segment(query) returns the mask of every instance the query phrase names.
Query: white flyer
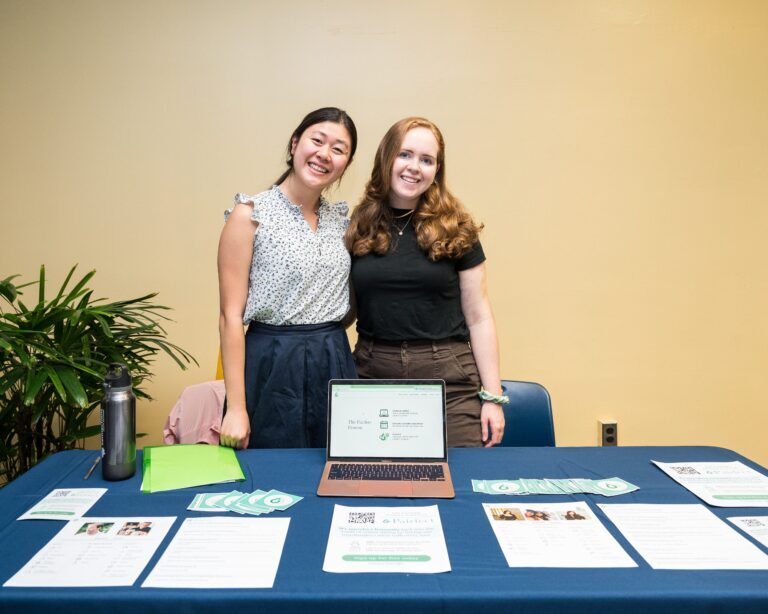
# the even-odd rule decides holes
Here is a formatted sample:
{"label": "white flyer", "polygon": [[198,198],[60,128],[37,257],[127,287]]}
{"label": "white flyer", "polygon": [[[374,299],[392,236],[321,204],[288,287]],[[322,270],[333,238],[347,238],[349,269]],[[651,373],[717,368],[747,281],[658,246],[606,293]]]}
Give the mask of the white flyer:
{"label": "white flyer", "polygon": [[664,472],[706,503],[718,507],[768,507],[768,477],[748,467],[739,461],[725,462],[685,462],[667,463],[652,461]]}
{"label": "white flyer", "polygon": [[451,570],[439,513],[437,505],[422,507],[350,507],[335,505],[323,567],[323,571],[337,573],[394,572],[409,573],[443,573]]}
{"label": "white flyer", "polygon": [[73,488],[69,489],[54,489],[41,500],[21,516],[17,520],[31,520],[35,519],[50,520],[71,520],[81,518],[93,505],[97,500],[108,491],[104,488]]}
{"label": "white flyer", "polygon": [[483,503],[484,509],[507,562],[510,567],[564,567],[587,568],[610,567],[638,567],[635,563],[592,512],[587,504],[582,502],[531,504]]}
{"label": "white flyer", "polygon": [[206,589],[219,588],[271,588],[274,583],[289,525],[290,518],[238,518],[218,517],[187,518],[158,562],[143,583],[141,587]]}
{"label": "white flyer", "polygon": [[687,569],[692,570],[715,569],[745,569],[768,570],[768,556],[701,504],[598,504],[603,511],[653,569]]}
{"label": "white flyer", "polygon": [[768,548],[768,516],[746,516],[744,517],[728,517],[728,520],[740,529]]}
{"label": "white flyer", "polygon": [[24,587],[88,587],[129,586],[133,585],[172,526],[176,517],[124,517],[118,518],[94,517],[70,521],[19,571],[6,582],[3,586]]}

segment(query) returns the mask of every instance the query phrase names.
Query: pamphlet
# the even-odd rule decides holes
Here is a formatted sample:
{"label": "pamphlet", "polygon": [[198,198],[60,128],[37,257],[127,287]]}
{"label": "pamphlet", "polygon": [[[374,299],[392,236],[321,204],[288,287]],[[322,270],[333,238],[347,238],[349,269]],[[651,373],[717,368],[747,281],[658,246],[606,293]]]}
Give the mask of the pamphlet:
{"label": "pamphlet", "polygon": [[226,588],[271,588],[274,583],[289,525],[290,518],[263,519],[259,518],[204,517],[186,519],[168,547],[141,587],[203,589]]}
{"label": "pamphlet", "polygon": [[768,516],[746,516],[744,517],[728,517],[728,520],[751,537],[768,548]]}
{"label": "pamphlet", "polygon": [[483,507],[509,567],[564,567],[587,568],[610,567],[637,567],[637,565],[595,516],[587,504],[582,502],[542,504],[483,503]]}
{"label": "pamphlet", "polygon": [[768,477],[748,467],[739,461],[727,462],[685,462],[667,463],[651,461],[669,476],[709,505],[720,507],[768,507]]}
{"label": "pamphlet", "polygon": [[768,570],[768,556],[701,504],[600,504],[599,506],[643,558],[655,569],[687,569],[692,570],[715,569],[749,569]]}
{"label": "pamphlet", "polygon": [[68,522],[27,564],[3,585],[11,587],[87,587],[132,586],[172,526],[176,517],[83,517]]}
{"label": "pamphlet", "polygon": [[380,572],[423,573],[438,573],[451,571],[451,569],[437,505],[422,507],[351,507],[335,505],[323,568],[325,572],[342,573]]}
{"label": "pamphlet", "polygon": [[81,518],[104,493],[108,490],[104,488],[73,488],[69,489],[55,489],[21,516],[17,520],[31,520],[35,519],[50,520],[69,520]]}

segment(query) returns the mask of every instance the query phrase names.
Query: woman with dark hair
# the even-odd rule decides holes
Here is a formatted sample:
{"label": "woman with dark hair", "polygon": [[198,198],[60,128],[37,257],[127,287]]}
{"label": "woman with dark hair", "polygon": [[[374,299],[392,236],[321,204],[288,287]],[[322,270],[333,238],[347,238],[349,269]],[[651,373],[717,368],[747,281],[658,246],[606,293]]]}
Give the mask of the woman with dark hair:
{"label": "woman with dark hair", "polygon": [[220,336],[226,391],[225,413],[220,430],[220,445],[235,447],[325,447],[327,428],[326,408],[327,383],[330,378],[355,378],[356,374],[342,320],[349,310],[349,282],[350,257],[343,243],[348,208],[345,202],[331,203],[322,196],[323,190],[340,179],[354,156],[357,143],[356,127],[349,116],[341,110],[330,106],[308,114],[291,135],[287,148],[287,169],[269,190],[253,196],[236,194],[234,207],[227,212],[218,250],[220,302]]}
{"label": "woman with dark hair", "polygon": [[423,118],[412,117],[399,121],[388,130],[377,150],[373,171],[360,204],[353,212],[345,241],[352,255],[352,284],[357,305],[358,342],[353,354],[360,378],[438,378],[446,381],[447,431],[449,447],[495,446],[501,442],[504,428],[503,402],[499,376],[497,331],[486,292],[485,257],[477,235],[481,229],[446,186],[445,144],[437,125]]}

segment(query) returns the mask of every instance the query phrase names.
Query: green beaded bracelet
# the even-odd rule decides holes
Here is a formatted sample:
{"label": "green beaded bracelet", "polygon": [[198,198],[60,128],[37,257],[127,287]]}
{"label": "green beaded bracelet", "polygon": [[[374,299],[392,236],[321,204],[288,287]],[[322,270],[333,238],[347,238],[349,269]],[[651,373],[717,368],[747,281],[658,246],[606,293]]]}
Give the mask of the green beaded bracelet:
{"label": "green beaded bracelet", "polygon": [[509,403],[509,397],[506,395],[497,396],[492,394],[485,390],[486,389],[481,388],[478,394],[481,400],[491,402],[496,404],[503,405]]}

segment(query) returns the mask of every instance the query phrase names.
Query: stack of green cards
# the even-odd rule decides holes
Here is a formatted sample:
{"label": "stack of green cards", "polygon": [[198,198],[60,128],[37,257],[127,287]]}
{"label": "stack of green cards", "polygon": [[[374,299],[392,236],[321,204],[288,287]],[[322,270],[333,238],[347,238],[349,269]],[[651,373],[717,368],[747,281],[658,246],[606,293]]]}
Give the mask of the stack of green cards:
{"label": "stack of green cards", "polygon": [[597,494],[609,497],[624,494],[638,490],[638,487],[618,477],[598,480],[584,479],[540,479],[520,478],[516,480],[472,480],[473,491],[491,494],[518,495],[547,494],[576,494],[580,493]]}
{"label": "stack of green cards", "polygon": [[266,491],[258,489],[251,493],[243,493],[237,490],[227,493],[201,493],[196,495],[187,509],[202,512],[214,512],[231,511],[241,514],[258,515],[270,513],[276,510],[283,511],[300,501],[302,497],[275,490]]}

